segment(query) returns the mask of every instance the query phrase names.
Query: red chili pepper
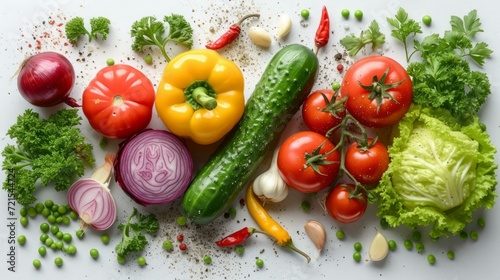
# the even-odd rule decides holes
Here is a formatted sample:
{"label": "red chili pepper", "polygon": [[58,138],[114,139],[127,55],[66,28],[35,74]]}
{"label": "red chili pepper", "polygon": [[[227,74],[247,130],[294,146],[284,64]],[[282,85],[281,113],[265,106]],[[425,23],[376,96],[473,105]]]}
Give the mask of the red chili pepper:
{"label": "red chili pepper", "polygon": [[317,48],[316,54],[317,53],[319,49],[327,44],[329,40],[330,32],[330,22],[328,12],[326,6],[323,6],[322,11],[322,13],[320,23],[316,32],[315,39],[315,44]]}
{"label": "red chili pepper", "polygon": [[213,42],[206,45],[206,48],[209,49],[216,50],[221,48],[229,44],[239,37],[241,30],[240,26],[242,22],[246,19],[250,17],[260,17],[260,14],[249,14],[241,18],[234,24],[230,26],[229,30],[224,33],[220,38]]}
{"label": "red chili pepper", "polygon": [[215,242],[217,246],[222,247],[227,247],[236,245],[241,243],[247,239],[254,233],[257,231],[255,228],[247,227],[245,227],[225,237],[220,240]]}

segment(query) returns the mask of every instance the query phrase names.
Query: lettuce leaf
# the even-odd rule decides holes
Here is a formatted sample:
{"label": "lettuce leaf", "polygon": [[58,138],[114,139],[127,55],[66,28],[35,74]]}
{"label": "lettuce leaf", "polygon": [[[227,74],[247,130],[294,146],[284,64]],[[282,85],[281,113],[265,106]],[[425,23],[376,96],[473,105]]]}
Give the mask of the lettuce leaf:
{"label": "lettuce leaf", "polygon": [[473,212],[482,207],[489,209],[494,205],[496,181],[495,172],[497,166],[493,159],[497,149],[492,145],[488,133],[482,130],[477,117],[467,126],[460,126],[452,115],[446,110],[427,108],[423,109],[419,106],[413,106],[400,123],[398,127],[398,136],[394,138],[393,143],[389,148],[391,162],[379,185],[374,192],[378,199],[378,216],[383,218],[393,227],[404,225],[414,228],[418,226],[432,226],[429,235],[434,238],[458,234],[472,219]]}

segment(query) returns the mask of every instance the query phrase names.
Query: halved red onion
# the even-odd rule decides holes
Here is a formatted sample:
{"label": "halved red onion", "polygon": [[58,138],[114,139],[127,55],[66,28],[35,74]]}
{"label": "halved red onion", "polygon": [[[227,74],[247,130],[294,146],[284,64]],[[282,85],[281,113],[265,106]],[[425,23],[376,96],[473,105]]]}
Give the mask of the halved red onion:
{"label": "halved red onion", "polygon": [[67,200],[70,207],[78,214],[80,218],[86,225],[90,225],[98,230],[104,230],[110,228],[115,221],[117,216],[116,203],[108,188],[109,181],[111,176],[112,168],[112,164],[114,160],[114,154],[108,153],[105,158],[105,163],[93,173],[91,178],[80,179],[73,184],[69,189],[67,193]]}
{"label": "halved red onion", "polygon": [[128,195],[136,202],[145,206],[163,204],[173,201],[181,196],[187,188],[193,176],[193,162],[192,157],[184,142],[177,136],[165,130],[156,130],[150,129],[139,133],[120,144],[119,149],[114,164],[115,179],[123,190]]}

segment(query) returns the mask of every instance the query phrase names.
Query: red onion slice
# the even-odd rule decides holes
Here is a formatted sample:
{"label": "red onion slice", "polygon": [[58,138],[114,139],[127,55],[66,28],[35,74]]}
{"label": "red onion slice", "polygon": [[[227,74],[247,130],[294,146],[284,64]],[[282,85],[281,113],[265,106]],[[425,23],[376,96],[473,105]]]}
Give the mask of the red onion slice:
{"label": "red onion slice", "polygon": [[185,144],[179,137],[165,130],[153,130],[149,129],[142,132],[121,143],[114,164],[115,179],[123,190],[128,195],[136,202],[145,206],[163,204],[170,202],[180,197],[186,190],[192,178],[193,172],[193,163],[191,155]]}
{"label": "red onion slice", "polygon": [[90,225],[98,230],[105,230],[112,226],[117,216],[116,204],[108,188],[96,180],[90,178],[88,179],[82,179],[75,182],[68,191],[67,196],[68,203],[73,210],[77,213],[84,223]]}

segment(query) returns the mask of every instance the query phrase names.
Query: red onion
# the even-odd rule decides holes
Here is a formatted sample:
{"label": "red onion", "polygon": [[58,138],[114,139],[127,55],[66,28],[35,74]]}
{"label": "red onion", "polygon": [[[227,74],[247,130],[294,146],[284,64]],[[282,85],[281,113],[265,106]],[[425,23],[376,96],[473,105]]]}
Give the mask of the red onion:
{"label": "red onion", "polygon": [[67,58],[59,53],[51,52],[44,52],[32,56],[26,59],[22,64],[19,71],[17,84],[21,95],[30,103],[36,106],[45,107],[53,106],[64,102],[73,107],[79,106],[74,99],[69,97],[75,81],[75,74],[73,66]]}
{"label": "red onion", "polygon": [[105,163],[98,169],[94,172],[91,178],[81,179],[75,182],[70,188],[67,193],[67,197],[68,203],[73,210],[78,214],[80,218],[86,225],[90,225],[98,230],[105,230],[112,226],[117,217],[116,204],[108,188],[109,181],[111,176],[112,164],[115,156],[111,154],[107,154]]}
{"label": "red onion", "polygon": [[153,130],[149,129],[137,134],[125,141],[121,143],[115,161],[114,166],[115,178],[125,193],[138,203],[145,206],[149,205],[164,204],[172,201],[180,197],[186,190],[192,178],[193,172],[193,163],[191,155],[185,144],[180,138],[169,132],[164,130]]}

